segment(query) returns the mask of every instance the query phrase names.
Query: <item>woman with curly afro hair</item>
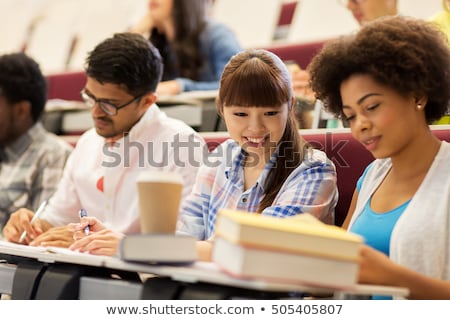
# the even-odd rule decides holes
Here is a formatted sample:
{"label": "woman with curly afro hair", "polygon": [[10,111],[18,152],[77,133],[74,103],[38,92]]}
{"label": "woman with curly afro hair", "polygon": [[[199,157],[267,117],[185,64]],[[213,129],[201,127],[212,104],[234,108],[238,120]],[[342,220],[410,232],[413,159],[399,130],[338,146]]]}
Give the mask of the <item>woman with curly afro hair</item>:
{"label": "woman with curly afro hair", "polygon": [[376,159],[366,169],[358,181],[347,217],[343,226],[351,232],[363,235],[366,245],[361,249],[359,282],[384,285],[408,287],[410,299],[450,299],[450,218],[450,144],[435,137],[428,126],[447,112],[450,96],[450,51],[444,35],[431,23],[400,16],[379,19],[363,26],[357,34],[344,37],[329,43],[313,60],[309,67],[312,88],[327,109],[348,123],[353,137],[366,147]]}

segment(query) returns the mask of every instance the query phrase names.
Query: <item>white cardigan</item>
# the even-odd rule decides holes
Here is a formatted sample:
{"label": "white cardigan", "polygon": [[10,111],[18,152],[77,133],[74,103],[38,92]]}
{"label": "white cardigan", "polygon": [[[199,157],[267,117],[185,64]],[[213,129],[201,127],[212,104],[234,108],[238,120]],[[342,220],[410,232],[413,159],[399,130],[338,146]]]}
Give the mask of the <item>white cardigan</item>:
{"label": "white cardigan", "polygon": [[[390,246],[390,258],[396,262],[418,272],[434,278],[450,280],[450,218],[450,144],[443,141],[439,150],[424,180],[394,227],[391,237]],[[381,183],[391,167],[391,159],[380,159],[375,161],[367,174],[360,190],[355,211],[350,223],[349,229],[371,196]]]}

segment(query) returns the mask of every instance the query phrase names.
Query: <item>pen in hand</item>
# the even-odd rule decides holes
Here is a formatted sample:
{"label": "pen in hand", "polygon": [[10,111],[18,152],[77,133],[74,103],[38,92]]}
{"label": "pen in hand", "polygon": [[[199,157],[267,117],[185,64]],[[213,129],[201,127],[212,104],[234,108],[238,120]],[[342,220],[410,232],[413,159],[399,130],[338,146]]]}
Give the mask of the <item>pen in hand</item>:
{"label": "pen in hand", "polygon": [[[48,202],[46,199],[45,201],[43,201],[35,213],[30,222],[31,225],[33,225],[36,220],[37,220],[44,210]],[[19,243],[22,243],[24,240],[27,234],[28,233],[24,230],[21,235],[19,239]]]}
{"label": "pen in hand", "polygon": [[[87,217],[87,211],[85,209],[81,209],[79,213],[80,217],[80,218],[85,217]],[[89,230],[90,232],[89,226],[88,224],[85,228],[84,226],[84,231],[85,235],[89,235]]]}

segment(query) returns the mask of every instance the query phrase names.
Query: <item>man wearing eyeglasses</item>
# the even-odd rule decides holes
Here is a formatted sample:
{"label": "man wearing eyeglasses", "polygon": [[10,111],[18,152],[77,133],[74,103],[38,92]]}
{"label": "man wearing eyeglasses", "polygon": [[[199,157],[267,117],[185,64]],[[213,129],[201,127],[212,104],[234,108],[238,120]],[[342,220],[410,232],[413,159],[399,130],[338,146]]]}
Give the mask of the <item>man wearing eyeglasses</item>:
{"label": "man wearing eyeglasses", "polygon": [[81,95],[84,102],[90,107],[95,128],[89,130],[81,136],[65,167],[63,177],[56,192],[40,217],[32,226],[30,222],[34,213],[24,208],[13,213],[4,230],[4,236],[8,241],[19,242],[21,232],[26,231],[25,244],[68,247],[73,241],[73,233],[68,230],[65,225],[79,221],[79,213],[81,209],[103,222],[112,230],[120,234],[140,233],[136,179],[140,172],[149,170],[178,172],[184,179],[183,197],[189,194],[202,158],[204,147],[204,140],[191,128],[179,120],[169,118],[157,107],[155,91],[162,74],[162,61],[158,51],[141,35],[130,33],[121,33],[107,39],[98,45],[89,54],[86,61],[87,81]]}
{"label": "man wearing eyeglasses", "polygon": [[393,16],[398,14],[397,4],[397,0],[339,0],[340,3],[345,6],[351,11],[354,17],[360,25],[369,22],[383,16]]}

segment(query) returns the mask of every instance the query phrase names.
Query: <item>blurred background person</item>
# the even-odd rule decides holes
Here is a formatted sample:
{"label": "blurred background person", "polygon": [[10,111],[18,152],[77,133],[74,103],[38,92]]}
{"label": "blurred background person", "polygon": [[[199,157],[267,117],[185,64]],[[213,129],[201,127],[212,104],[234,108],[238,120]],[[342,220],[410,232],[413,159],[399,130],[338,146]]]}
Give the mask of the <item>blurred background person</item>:
{"label": "blurred background person", "polygon": [[[307,128],[311,126],[313,121],[313,115],[312,113],[315,106],[315,96],[309,85],[309,72],[294,66],[290,68],[295,96],[296,96],[296,108],[295,108],[300,128]],[[394,16],[398,14],[398,5],[397,0],[338,0],[341,4],[349,10],[360,25],[364,24],[371,21],[384,16]]]}
{"label": "blurred background person", "polygon": [[45,130],[40,120],[45,107],[47,96],[47,89],[46,80],[41,71],[39,66],[33,59],[22,53],[0,55],[0,230],[8,219],[11,213],[22,207],[32,210],[36,210],[42,201],[48,199],[54,192],[60,180],[65,163],[72,149],[70,145],[55,135]]}
{"label": "blurred background person", "polygon": [[162,80],[157,89],[157,94],[177,94],[185,91],[202,90],[214,90],[218,89],[220,77],[225,65],[233,55],[242,50],[235,34],[226,26],[211,19],[209,15],[211,0],[149,0],[149,11],[137,25],[129,30],[146,35],[160,52],[164,65]]}
{"label": "blurred background person", "polygon": [[[447,40],[450,46],[450,0],[443,0],[442,2],[443,10],[439,12],[432,16],[429,20],[434,23],[437,24],[440,29],[444,32],[447,37]],[[448,110],[447,109],[447,113],[437,121],[436,120],[435,124],[450,124],[450,111]]]}
{"label": "blurred background person", "polygon": [[354,17],[360,25],[374,20],[380,17],[387,16],[394,16],[398,14],[398,6],[397,0],[339,0],[348,10],[350,10]]}
{"label": "blurred background person", "polygon": [[449,42],[450,44],[450,0],[442,0],[443,10],[439,12],[432,16],[429,20],[437,24],[446,35]]}

